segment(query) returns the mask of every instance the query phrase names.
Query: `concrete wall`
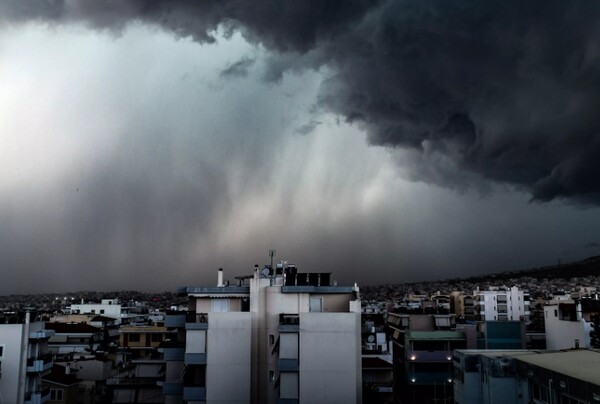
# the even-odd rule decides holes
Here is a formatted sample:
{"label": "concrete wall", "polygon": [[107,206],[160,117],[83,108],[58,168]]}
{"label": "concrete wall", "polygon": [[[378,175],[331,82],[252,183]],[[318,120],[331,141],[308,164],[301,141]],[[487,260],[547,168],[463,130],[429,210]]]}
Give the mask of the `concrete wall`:
{"label": "concrete wall", "polygon": [[185,353],[206,353],[206,330],[186,330],[186,348]]}
{"label": "concrete wall", "polygon": [[85,360],[83,361],[77,361],[73,366],[79,369],[76,376],[84,380],[97,381],[104,380],[111,376],[112,364],[110,361],[105,362],[97,360]]}
{"label": "concrete wall", "polygon": [[590,324],[583,320],[573,321],[560,320],[558,316],[558,305],[544,306],[544,313],[546,340],[546,347],[551,350],[556,349],[567,349],[575,347],[575,339],[578,339],[581,348],[590,347],[590,337],[589,333],[591,329]]}
{"label": "concrete wall", "polygon": [[18,403],[19,368],[21,361],[21,349],[23,328],[23,324],[2,324],[0,327],[0,346],[3,346],[2,363],[1,367],[2,375],[0,379],[0,394],[5,403]]}
{"label": "concrete wall", "polygon": [[211,313],[207,335],[207,366],[206,371],[207,401],[213,403],[248,403],[251,393],[251,314],[247,312]]}
{"label": "concrete wall", "polygon": [[120,323],[121,319],[122,309],[120,304],[71,304],[71,311],[74,312],[78,310],[79,314],[92,313],[98,315],[102,315],[106,317],[110,317],[115,319],[116,323]]}
{"label": "concrete wall", "polygon": [[285,333],[280,335],[279,357],[286,359],[299,359],[299,337],[297,333]]}
{"label": "concrete wall", "polygon": [[360,316],[355,313],[300,313],[300,357],[299,362],[300,376],[300,403],[355,403],[361,401],[362,393],[362,385],[360,339]]}

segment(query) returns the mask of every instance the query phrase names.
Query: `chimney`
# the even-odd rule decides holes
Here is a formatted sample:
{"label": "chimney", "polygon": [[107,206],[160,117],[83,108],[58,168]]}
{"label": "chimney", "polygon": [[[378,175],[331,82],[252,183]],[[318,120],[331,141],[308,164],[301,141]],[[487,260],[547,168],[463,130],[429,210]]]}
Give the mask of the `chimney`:
{"label": "chimney", "polygon": [[218,273],[218,282],[217,286],[219,287],[223,287],[224,286],[223,277],[223,269],[221,268],[219,268]]}

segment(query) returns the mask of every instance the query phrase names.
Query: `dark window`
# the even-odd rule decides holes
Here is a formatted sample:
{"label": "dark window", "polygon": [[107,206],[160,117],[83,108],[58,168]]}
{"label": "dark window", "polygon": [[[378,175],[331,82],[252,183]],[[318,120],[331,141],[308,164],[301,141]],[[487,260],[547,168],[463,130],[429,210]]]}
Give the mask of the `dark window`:
{"label": "dark window", "polygon": [[129,334],[129,342],[140,342],[140,335],[138,334]]}
{"label": "dark window", "polygon": [[62,401],[63,399],[63,389],[51,389],[50,392],[50,400],[55,401]]}

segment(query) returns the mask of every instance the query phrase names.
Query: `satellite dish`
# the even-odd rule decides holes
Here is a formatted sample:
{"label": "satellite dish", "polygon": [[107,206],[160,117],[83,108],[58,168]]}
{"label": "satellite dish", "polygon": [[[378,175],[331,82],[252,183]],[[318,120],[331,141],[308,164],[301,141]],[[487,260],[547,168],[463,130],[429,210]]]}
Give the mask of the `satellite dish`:
{"label": "satellite dish", "polygon": [[375,336],[373,335],[369,335],[368,338],[368,342],[372,343],[373,342],[375,341]]}
{"label": "satellite dish", "polygon": [[268,267],[265,267],[261,272],[261,276],[266,277],[268,277],[270,273],[270,271]]}

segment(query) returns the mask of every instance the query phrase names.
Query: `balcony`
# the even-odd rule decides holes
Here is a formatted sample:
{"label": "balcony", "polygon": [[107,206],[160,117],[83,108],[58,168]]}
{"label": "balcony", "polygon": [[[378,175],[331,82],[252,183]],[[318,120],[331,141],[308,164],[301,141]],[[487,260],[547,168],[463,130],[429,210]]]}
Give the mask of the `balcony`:
{"label": "balcony", "polygon": [[451,361],[453,356],[452,351],[426,351],[414,350],[406,349],[406,355],[407,361],[414,362],[447,362]]}
{"label": "balcony", "polygon": [[55,335],[55,330],[44,329],[43,330],[33,331],[35,332],[30,332],[29,337],[29,339],[34,339],[32,340],[41,339],[47,339]]}
{"label": "balcony", "polygon": [[181,383],[169,382],[163,382],[162,387],[162,388],[163,395],[182,395],[183,393],[183,387]]}
{"label": "balcony", "polygon": [[207,313],[200,313],[190,312],[186,314],[186,318],[185,329],[188,330],[208,330],[208,323],[209,317]]}
{"label": "balcony", "polygon": [[202,401],[206,400],[206,387],[184,386],[183,389],[183,399],[187,401]]}
{"label": "balcony", "polygon": [[142,387],[147,387],[151,388],[157,386],[157,379],[153,377],[148,377],[144,378],[140,377],[132,377],[128,374],[122,374],[106,379],[106,385],[110,386],[132,388]]}
{"label": "balcony", "polygon": [[185,358],[184,360],[186,365],[205,365],[206,363],[206,354],[204,353],[185,353]]}
{"label": "balcony", "polygon": [[409,384],[416,385],[429,385],[442,386],[444,385],[449,386],[450,390],[452,387],[452,377],[450,372],[414,372],[407,375],[408,380]]}
{"label": "balcony", "polygon": [[41,404],[46,402],[50,400],[50,387],[44,387],[33,392],[29,392],[25,394],[24,404]]}
{"label": "balcony", "polygon": [[165,316],[165,321],[164,323],[165,327],[170,328],[184,328],[186,323],[186,313],[184,312],[168,312]]}
{"label": "balcony", "polygon": [[29,373],[40,373],[51,369],[53,364],[53,358],[51,354],[47,354],[45,355],[41,355],[36,358],[29,358],[27,361],[27,366],[26,371]]}
{"label": "balcony", "polygon": [[278,370],[281,372],[298,372],[299,370],[299,366],[298,359],[291,359],[281,358],[279,359],[278,360]]}
{"label": "balcony", "polygon": [[292,314],[280,313],[279,318],[279,327],[278,329],[280,333],[289,332],[299,332],[299,314]]}
{"label": "balcony", "polygon": [[162,342],[161,342],[157,349],[158,352],[163,354],[163,359],[166,361],[183,361],[184,359],[185,347],[185,343],[182,343],[174,341],[167,340]]}

